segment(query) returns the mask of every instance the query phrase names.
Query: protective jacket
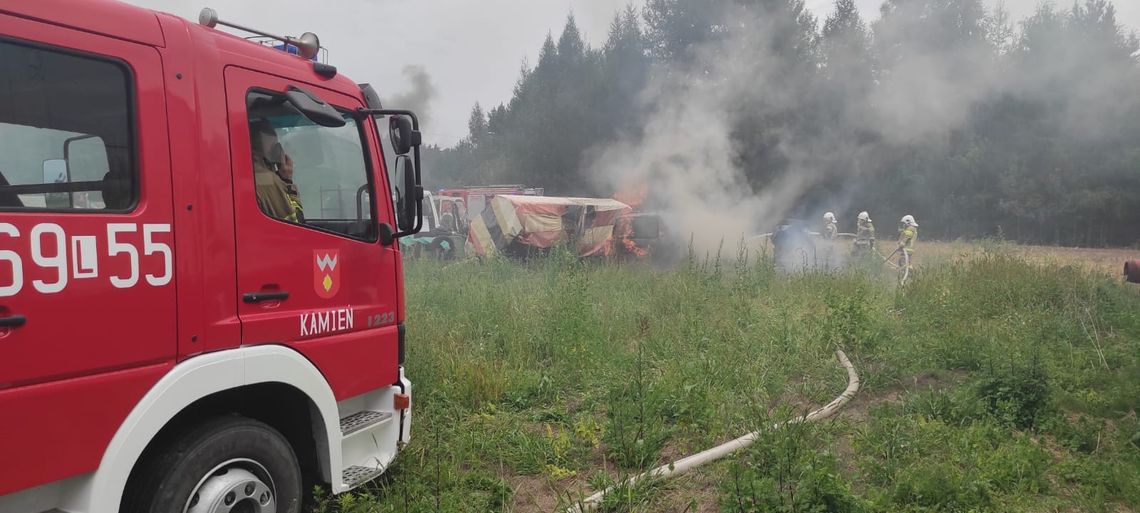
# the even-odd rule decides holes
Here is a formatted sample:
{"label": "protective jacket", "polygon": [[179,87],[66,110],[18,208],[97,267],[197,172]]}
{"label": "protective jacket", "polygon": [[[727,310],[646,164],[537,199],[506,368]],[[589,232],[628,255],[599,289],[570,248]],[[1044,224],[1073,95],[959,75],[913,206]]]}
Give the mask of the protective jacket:
{"label": "protective jacket", "polygon": [[256,193],[258,204],[265,213],[273,217],[296,223],[303,222],[303,211],[296,187],[291,181],[287,181],[262,162],[254,162],[254,173]]}
{"label": "protective jacket", "polygon": [[914,246],[917,236],[917,227],[909,226],[905,226],[900,232],[898,246],[904,250],[908,255],[912,254],[914,250]]}
{"label": "protective jacket", "polygon": [[868,221],[859,221],[857,230],[855,243],[859,246],[868,246],[873,247],[875,239],[875,229],[872,222]]}

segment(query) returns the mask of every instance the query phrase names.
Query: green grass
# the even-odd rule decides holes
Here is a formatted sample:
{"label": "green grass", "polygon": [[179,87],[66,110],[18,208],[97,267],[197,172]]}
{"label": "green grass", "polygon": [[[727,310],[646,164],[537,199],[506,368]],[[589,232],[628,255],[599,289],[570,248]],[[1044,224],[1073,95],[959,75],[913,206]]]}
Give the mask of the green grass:
{"label": "green grass", "polygon": [[817,407],[844,390],[846,379],[832,352],[842,346],[860,371],[864,390],[838,420],[765,434],[752,448],[675,482],[623,489],[605,502],[605,511],[849,511],[1137,511],[1140,499],[1140,290],[1071,268],[1052,268],[1020,260],[996,248],[971,261],[926,267],[907,288],[895,288],[892,275],[868,263],[840,273],[783,275],[763,260],[715,265],[690,262],[674,270],[582,263],[563,253],[540,262],[407,263],[408,335],[407,371],[416,388],[413,441],[385,478],[338,499],[319,496],[317,512],[555,511],[621,478]]}

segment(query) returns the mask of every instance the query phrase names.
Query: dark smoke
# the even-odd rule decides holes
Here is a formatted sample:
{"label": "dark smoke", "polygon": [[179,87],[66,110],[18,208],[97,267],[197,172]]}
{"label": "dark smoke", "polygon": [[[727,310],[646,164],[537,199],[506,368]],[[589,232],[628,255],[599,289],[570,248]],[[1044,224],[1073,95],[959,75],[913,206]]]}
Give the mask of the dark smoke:
{"label": "dark smoke", "polygon": [[406,88],[406,92],[398,93],[384,102],[385,106],[393,108],[407,109],[416,112],[423,124],[428,124],[431,118],[431,111],[432,103],[437,96],[438,92],[431,77],[423,67],[418,65],[404,66],[402,72],[409,82]]}

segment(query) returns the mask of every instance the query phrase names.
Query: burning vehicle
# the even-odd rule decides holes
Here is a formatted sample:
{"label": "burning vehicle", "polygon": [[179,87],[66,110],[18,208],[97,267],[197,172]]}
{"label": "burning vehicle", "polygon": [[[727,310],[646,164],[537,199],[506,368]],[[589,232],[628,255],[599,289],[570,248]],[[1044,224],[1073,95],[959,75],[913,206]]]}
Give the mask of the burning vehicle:
{"label": "burning vehicle", "polygon": [[495,196],[505,194],[532,196],[544,196],[544,189],[540,187],[532,187],[520,184],[509,184],[505,185],[471,186],[441,189],[436,197],[440,214],[452,216],[455,222],[454,227],[457,232],[466,232],[468,224],[480,215]]}
{"label": "burning vehicle", "polygon": [[[629,205],[613,199],[534,196],[504,194],[494,196],[480,214],[470,222],[468,242],[472,253],[479,256],[499,254],[512,257],[526,257],[544,254],[557,245],[564,244],[580,257],[616,257],[626,255],[644,255],[649,244],[646,239],[658,225],[630,216],[632,209]],[[637,242],[639,236],[643,238],[640,247]]]}
{"label": "burning vehicle", "polygon": [[663,248],[659,245],[663,238],[662,218],[659,214],[653,213],[632,211],[619,217],[614,226],[615,252],[626,259],[642,259],[659,256]]}
{"label": "burning vehicle", "polygon": [[631,210],[619,218],[615,226],[615,235],[618,253],[627,259],[644,259],[651,258],[657,262],[663,262],[679,253],[676,247],[667,247],[672,240],[665,236],[665,227],[662,214],[646,209],[649,192],[645,183],[625,184],[612,198],[628,205]]}
{"label": "burning vehicle", "polygon": [[406,255],[415,258],[432,258],[451,260],[464,258],[467,254],[467,245],[469,221],[482,213],[491,198],[499,194],[516,194],[538,196],[543,195],[543,189],[518,185],[491,185],[441,189],[435,196],[429,191],[424,192],[422,213],[421,217],[423,230],[414,236],[405,238],[400,241]]}

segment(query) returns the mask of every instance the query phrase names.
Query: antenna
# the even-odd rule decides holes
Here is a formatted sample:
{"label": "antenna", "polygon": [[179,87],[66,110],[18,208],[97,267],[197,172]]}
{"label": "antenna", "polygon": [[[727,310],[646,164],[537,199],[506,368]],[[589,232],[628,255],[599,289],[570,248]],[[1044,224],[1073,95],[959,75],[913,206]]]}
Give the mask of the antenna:
{"label": "antenna", "polygon": [[280,36],[247,27],[234,23],[220,20],[217,13],[214,9],[207,7],[200,12],[199,19],[200,24],[213,29],[218,25],[222,25],[266,37],[282,41],[288,45],[293,45],[298,49],[299,55],[307,59],[313,59],[320,52],[320,43],[317,35],[311,32],[305,32],[299,38],[288,36]]}

